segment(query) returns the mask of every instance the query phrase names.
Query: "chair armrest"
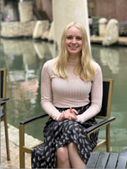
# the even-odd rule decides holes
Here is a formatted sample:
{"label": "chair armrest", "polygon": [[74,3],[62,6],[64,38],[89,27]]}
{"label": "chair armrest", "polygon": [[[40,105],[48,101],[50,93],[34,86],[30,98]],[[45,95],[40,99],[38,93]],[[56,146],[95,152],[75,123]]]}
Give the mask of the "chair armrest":
{"label": "chair armrest", "polygon": [[3,105],[7,102],[5,101],[10,99],[11,98],[0,98],[0,105]]}
{"label": "chair armrest", "polygon": [[110,123],[116,119],[115,117],[111,117],[98,123],[86,129],[87,134],[90,134],[104,126],[105,126]]}
{"label": "chair armrest", "polygon": [[4,105],[6,102],[2,100],[0,100],[0,105]]}
{"label": "chair armrest", "polygon": [[9,98],[2,98],[1,100],[5,101],[11,99]]}
{"label": "chair armrest", "polygon": [[24,121],[22,121],[21,120],[20,125],[25,125],[36,120],[43,118],[49,115],[46,113],[39,115],[28,119]]}

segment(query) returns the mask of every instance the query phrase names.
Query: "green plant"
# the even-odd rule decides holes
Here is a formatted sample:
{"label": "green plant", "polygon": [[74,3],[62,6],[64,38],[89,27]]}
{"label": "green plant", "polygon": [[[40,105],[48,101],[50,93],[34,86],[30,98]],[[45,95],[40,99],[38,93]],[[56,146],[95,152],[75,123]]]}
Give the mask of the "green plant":
{"label": "green plant", "polygon": [[93,15],[94,3],[92,1],[90,4],[89,2],[90,14],[92,17]]}

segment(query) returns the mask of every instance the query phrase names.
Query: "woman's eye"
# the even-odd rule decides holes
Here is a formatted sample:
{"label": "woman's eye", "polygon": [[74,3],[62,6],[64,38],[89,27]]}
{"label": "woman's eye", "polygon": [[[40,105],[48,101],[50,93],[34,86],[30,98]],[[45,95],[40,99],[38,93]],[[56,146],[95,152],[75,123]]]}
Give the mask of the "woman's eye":
{"label": "woman's eye", "polygon": [[75,38],[78,40],[82,40],[82,38],[80,37]]}
{"label": "woman's eye", "polygon": [[75,38],[71,36],[68,36],[67,39],[71,40],[72,39],[78,40],[78,41],[83,39],[80,37],[75,37]]}
{"label": "woman's eye", "polygon": [[67,37],[67,39],[71,39],[73,37],[68,36],[70,37]]}

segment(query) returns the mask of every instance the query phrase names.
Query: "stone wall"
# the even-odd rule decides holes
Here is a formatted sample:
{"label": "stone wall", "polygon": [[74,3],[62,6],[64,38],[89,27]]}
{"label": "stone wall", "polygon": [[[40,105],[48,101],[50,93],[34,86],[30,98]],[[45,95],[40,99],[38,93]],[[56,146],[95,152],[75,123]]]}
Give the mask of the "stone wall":
{"label": "stone wall", "polygon": [[6,38],[15,37],[19,37],[23,36],[28,37],[33,35],[33,32],[35,27],[36,21],[32,21],[30,22],[23,22],[25,23],[19,22],[2,22],[1,25],[1,37],[8,37]]}
{"label": "stone wall", "polygon": [[[127,20],[127,0],[89,0],[89,3],[93,3],[94,5],[93,12],[93,16],[96,16],[103,17],[109,20],[109,19],[113,18],[119,21],[119,22],[122,21],[123,21]],[[90,6],[89,8],[89,15],[90,13]]]}
{"label": "stone wall", "polygon": [[32,1],[23,1],[25,2],[18,3],[20,18],[20,22],[24,22],[34,20],[33,9],[33,5]]}

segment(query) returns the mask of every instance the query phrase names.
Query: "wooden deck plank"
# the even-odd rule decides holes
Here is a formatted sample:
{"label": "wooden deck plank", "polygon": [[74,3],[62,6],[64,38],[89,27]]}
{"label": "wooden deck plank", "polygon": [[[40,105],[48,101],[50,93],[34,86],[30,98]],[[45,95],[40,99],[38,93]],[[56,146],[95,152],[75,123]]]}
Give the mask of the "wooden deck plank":
{"label": "wooden deck plank", "polygon": [[106,169],[115,169],[116,167],[117,162],[119,154],[117,153],[111,153],[109,157],[108,164],[107,162]]}
{"label": "wooden deck plank", "polygon": [[127,156],[123,155],[120,155],[119,158],[118,163],[116,169],[122,169],[126,168],[127,164]]}
{"label": "wooden deck plank", "polygon": [[92,152],[89,160],[85,169],[90,169],[95,168],[97,162],[99,157],[100,152]]}
{"label": "wooden deck plank", "polygon": [[102,154],[101,152],[101,154],[98,161],[96,168],[97,169],[104,169],[106,167],[107,161],[109,157],[110,153],[103,152]]}
{"label": "wooden deck plank", "polygon": [[120,154],[116,153],[112,153],[102,152],[103,153],[97,152],[92,152],[88,162],[86,166],[86,169],[123,169],[127,168],[127,148],[123,150]]}

